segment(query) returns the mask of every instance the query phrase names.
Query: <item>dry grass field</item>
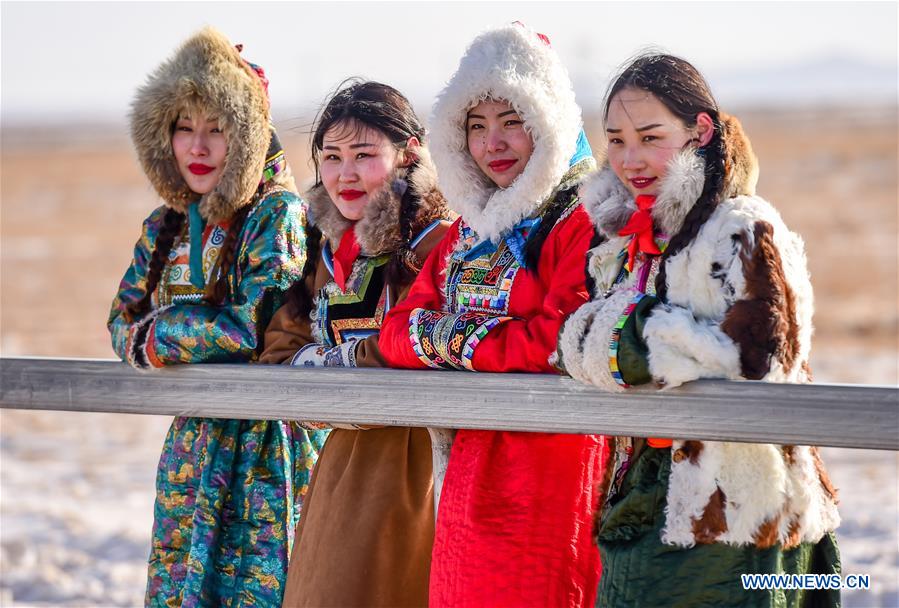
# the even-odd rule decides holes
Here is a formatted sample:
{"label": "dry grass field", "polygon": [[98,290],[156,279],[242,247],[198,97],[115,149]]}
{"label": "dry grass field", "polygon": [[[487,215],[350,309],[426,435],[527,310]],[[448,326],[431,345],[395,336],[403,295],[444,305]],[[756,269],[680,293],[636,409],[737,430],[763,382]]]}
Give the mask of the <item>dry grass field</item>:
{"label": "dry grass field", "polygon": [[[897,284],[897,115],[895,107],[878,110],[836,110],[788,113],[760,110],[739,113],[761,162],[760,194],[777,205],[789,226],[805,237],[816,300],[816,328],[812,364],[817,381],[896,384],[899,329]],[[3,130],[0,187],[0,354],[113,358],[105,325],[110,302],[128,262],[143,219],[159,202],[139,168],[123,127],[98,126],[61,131]],[[168,420],[156,417],[2,411],[0,477],[0,605],[140,605],[152,510],[154,466]],[[871,573],[878,587],[869,592],[847,596],[847,606],[899,606],[899,554],[897,550],[897,454],[827,449],[826,456],[837,484],[843,487],[841,543],[847,572]],[[284,130],[281,135],[296,175],[309,183],[305,135]],[[598,148],[600,128],[592,121],[593,145]]]}
{"label": "dry grass field", "polygon": [[[814,114],[747,112],[741,116],[762,164],[758,193],[776,204],[789,226],[805,237],[816,298],[816,335],[813,362],[819,380],[862,382],[896,382],[895,359],[872,375],[860,354],[895,350],[899,328],[897,305],[897,143],[895,110],[862,112],[834,111]],[[25,354],[51,356],[112,357],[105,325],[109,302],[129,259],[143,219],[159,201],[140,170],[127,140],[110,134],[107,126],[92,142],[90,134],[4,132],[2,151],[2,341],[0,347],[5,355]],[[305,135],[285,131],[281,135],[299,182],[309,180]],[[591,140],[601,141],[601,129],[592,127]]]}

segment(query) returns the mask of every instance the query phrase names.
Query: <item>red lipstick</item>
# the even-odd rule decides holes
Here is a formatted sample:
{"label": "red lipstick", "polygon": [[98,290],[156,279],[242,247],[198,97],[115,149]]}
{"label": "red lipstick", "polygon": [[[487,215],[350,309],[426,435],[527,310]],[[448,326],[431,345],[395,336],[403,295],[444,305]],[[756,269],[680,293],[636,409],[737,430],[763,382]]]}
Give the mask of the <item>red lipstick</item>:
{"label": "red lipstick", "polygon": [[339,196],[345,200],[350,201],[355,200],[365,195],[365,191],[354,190],[350,189],[338,191]]}
{"label": "red lipstick", "polygon": [[215,168],[201,163],[192,163],[187,166],[190,172],[196,175],[204,175],[209,173],[215,170]]}
{"label": "red lipstick", "polygon": [[646,177],[638,177],[629,179],[630,183],[637,189],[643,189],[648,187],[654,183],[657,178],[653,177],[652,178]]}
{"label": "red lipstick", "polygon": [[500,160],[495,160],[488,163],[488,166],[495,172],[501,173],[507,170],[518,161],[515,159],[498,159]]}

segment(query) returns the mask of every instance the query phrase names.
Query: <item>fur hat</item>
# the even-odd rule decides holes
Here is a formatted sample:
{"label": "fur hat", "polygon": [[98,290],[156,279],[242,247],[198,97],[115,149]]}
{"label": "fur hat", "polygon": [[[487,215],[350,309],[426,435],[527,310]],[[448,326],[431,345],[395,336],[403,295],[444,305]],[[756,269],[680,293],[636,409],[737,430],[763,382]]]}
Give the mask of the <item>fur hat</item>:
{"label": "fur hat", "polygon": [[[261,79],[250,65],[241,58],[239,52],[223,34],[213,28],[205,28],[184,42],[174,55],[157,68],[137,91],[130,114],[131,135],[143,169],[165,204],[183,213],[197,195],[190,191],[177,166],[171,146],[173,127],[181,111],[200,107],[212,116],[217,117],[227,139],[225,167],[218,185],[210,192],[202,196],[199,209],[202,216],[210,221],[221,221],[229,218],[239,209],[250,202],[259,185],[272,135],[268,99]],[[287,184],[293,184],[288,172],[275,178]]]}
{"label": "fur hat", "polygon": [[[457,70],[437,99],[431,121],[430,148],[438,169],[439,185],[449,204],[481,238],[495,240],[521,220],[531,215],[556,188],[569,168],[569,162],[576,150],[582,119],[569,76],[556,53],[544,38],[518,23],[486,31],[477,37],[468,48]],[[534,143],[533,152],[523,172],[505,189],[498,188],[478,167],[468,151],[466,126],[467,112],[486,98],[508,101],[521,117]]]}

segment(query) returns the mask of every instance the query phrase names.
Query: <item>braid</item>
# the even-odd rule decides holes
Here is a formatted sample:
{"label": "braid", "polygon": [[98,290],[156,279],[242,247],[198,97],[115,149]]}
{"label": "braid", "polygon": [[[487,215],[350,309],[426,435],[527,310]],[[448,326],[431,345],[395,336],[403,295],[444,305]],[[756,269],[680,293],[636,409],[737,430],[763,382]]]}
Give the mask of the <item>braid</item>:
{"label": "braid", "polygon": [[237,254],[238,245],[237,241],[252,205],[246,205],[235,213],[221,248],[219,256],[212,275],[212,280],[206,285],[206,300],[215,305],[221,305],[227,296],[229,285],[228,274],[232,267]]}
{"label": "braid", "polygon": [[681,228],[670,241],[660,260],[659,269],[656,279],[656,294],[661,300],[665,300],[667,295],[666,260],[674,256],[695,239],[699,231],[717,207],[724,188],[725,166],[725,146],[720,122],[717,113],[713,117],[714,133],[712,140],[702,149],[705,156],[705,180],[703,190],[698,200],[688,213]]}
{"label": "braid", "polygon": [[541,223],[533,234],[529,236],[525,249],[526,270],[536,271],[543,245],[549,234],[561,216],[567,208],[573,194],[573,188],[559,191],[543,214]]}
{"label": "braid", "polygon": [[[414,237],[413,230],[413,225],[418,209],[418,198],[411,185],[407,186],[400,199],[400,209],[399,224],[401,243],[393,253],[386,269],[386,280],[388,284],[397,285],[402,285],[410,282],[421,268],[421,262],[414,253],[410,246]],[[409,173],[413,172],[418,166],[418,159],[410,165]]]}
{"label": "braid", "polygon": [[145,286],[145,293],[141,299],[126,306],[126,312],[132,321],[148,312],[150,308],[152,295],[158,284],[168,256],[174,243],[175,237],[180,233],[185,215],[167,207],[163,216],[161,228],[157,234],[154,249],[149,263]]}
{"label": "braid", "polygon": [[589,246],[588,253],[585,257],[584,270],[586,288],[592,300],[604,295],[597,292],[597,287],[595,279],[589,269],[590,267],[591,255],[590,251],[602,244],[607,240],[598,227],[594,226],[593,233]]}
{"label": "braid", "polygon": [[306,291],[305,284],[306,279],[314,273],[320,254],[322,234],[319,228],[311,224],[307,226],[306,239],[306,260],[300,278],[291,285],[286,294],[286,301],[294,318],[305,318],[309,316],[312,306],[312,296]]}

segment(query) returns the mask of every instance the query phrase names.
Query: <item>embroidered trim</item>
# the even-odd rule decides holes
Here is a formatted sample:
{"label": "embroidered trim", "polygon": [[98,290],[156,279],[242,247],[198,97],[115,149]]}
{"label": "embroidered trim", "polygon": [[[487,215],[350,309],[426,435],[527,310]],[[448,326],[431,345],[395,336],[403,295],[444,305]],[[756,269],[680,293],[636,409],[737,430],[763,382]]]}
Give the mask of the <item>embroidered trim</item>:
{"label": "embroidered trim", "polygon": [[460,224],[460,241],[447,261],[446,278],[444,292],[448,308],[453,313],[473,311],[500,317],[508,313],[510,297],[515,278],[520,266],[504,240],[496,252],[469,260],[465,259],[472,243],[476,236],[467,226]]}
{"label": "embroidered trim", "polygon": [[609,345],[609,368],[612,376],[616,383],[626,388],[631,386],[624,381],[618,365],[618,358],[617,358],[620,342],[620,334],[628,318],[633,312],[638,303],[647,295],[644,293],[637,293],[626,307],[613,328]]}
{"label": "embroidered trim", "polygon": [[418,236],[410,243],[409,248],[414,249],[431,232],[440,225],[442,220],[439,219],[434,221],[420,232]]}
{"label": "embroidered trim", "polygon": [[275,154],[266,159],[263,169],[263,175],[261,184],[271,180],[276,175],[284,171],[287,166],[286,158],[283,150],[278,150]]}
{"label": "embroidered trim", "polygon": [[356,367],[356,355],[355,350],[358,340],[352,339],[332,348],[325,344],[316,343],[308,344],[301,349],[292,357],[290,365],[301,367]]}
{"label": "embroidered trim", "polygon": [[[375,270],[389,262],[389,254],[375,257],[361,257],[356,260],[346,284],[346,291],[341,291],[334,280],[330,280],[318,290],[314,297],[310,317],[313,340],[331,346],[338,345],[344,341],[343,332],[349,331],[351,337],[363,338],[378,332],[384,316],[391,306],[389,300],[383,293],[389,290],[384,286],[373,317],[368,319],[342,319],[334,321],[330,319],[329,310],[332,305],[355,304],[363,301],[370,286]],[[331,252],[327,251],[322,256],[330,273],[332,268],[327,255]],[[334,334],[334,344],[331,343],[329,328]]]}
{"label": "embroidered trim", "polygon": [[505,316],[494,316],[474,312],[450,313],[417,308],[410,313],[409,334],[413,350],[420,361],[433,368],[440,369],[454,369],[475,371],[472,362],[475,348],[491,329],[512,318]]}
{"label": "embroidered trim", "polygon": [[[201,218],[185,229],[189,236],[180,239],[170,252],[158,287],[154,292],[154,301],[157,306],[175,304],[196,304],[201,302],[205,296],[205,285],[216,278],[212,275],[217,269],[216,263],[221,251],[221,246],[226,238],[228,222],[217,224],[204,225],[201,231]],[[233,275],[229,273],[228,280],[233,293]],[[194,230],[200,231],[198,235],[194,234]]]}

